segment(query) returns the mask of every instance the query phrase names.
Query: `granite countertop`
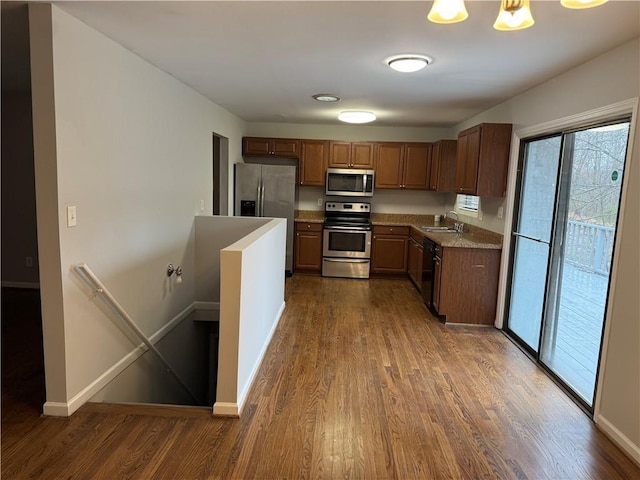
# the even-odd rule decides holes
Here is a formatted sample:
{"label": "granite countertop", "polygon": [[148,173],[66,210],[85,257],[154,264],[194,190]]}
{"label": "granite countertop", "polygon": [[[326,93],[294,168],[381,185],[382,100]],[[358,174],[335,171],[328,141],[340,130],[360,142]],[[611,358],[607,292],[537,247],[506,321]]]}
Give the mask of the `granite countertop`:
{"label": "granite countertop", "polygon": [[295,210],[294,220],[295,222],[314,223],[323,223],[324,219],[324,211]]}
{"label": "granite countertop", "polygon": [[[503,235],[468,224],[464,224],[464,234],[448,233],[425,232],[419,228],[423,226],[434,226],[434,215],[394,214],[372,213],[371,218],[373,225],[390,226],[406,226],[411,228],[411,233],[430,239],[442,247],[467,248],[502,249]],[[295,222],[322,223],[324,219],[324,211],[313,211],[304,210],[295,212]],[[454,220],[448,219],[438,225],[453,225]]]}

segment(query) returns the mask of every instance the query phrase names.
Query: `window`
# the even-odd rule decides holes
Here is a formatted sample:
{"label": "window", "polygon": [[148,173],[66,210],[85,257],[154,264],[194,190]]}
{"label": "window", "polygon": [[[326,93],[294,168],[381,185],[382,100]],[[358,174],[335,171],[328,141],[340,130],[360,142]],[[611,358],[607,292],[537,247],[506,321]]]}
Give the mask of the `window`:
{"label": "window", "polygon": [[474,217],[479,217],[480,209],[480,198],[476,196],[463,194],[458,194],[456,204],[456,210],[460,211],[462,214]]}

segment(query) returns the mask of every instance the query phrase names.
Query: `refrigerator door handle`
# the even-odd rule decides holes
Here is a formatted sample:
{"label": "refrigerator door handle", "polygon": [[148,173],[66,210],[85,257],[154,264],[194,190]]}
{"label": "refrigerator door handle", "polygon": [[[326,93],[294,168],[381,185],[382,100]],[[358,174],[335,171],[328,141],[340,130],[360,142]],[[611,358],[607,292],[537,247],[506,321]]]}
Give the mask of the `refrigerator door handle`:
{"label": "refrigerator door handle", "polygon": [[255,216],[261,216],[260,197],[261,199],[261,179],[259,178],[257,183],[256,194],[256,201]]}
{"label": "refrigerator door handle", "polygon": [[264,216],[264,205],[265,191],[264,182],[262,178],[261,177],[260,184],[260,189],[261,189],[260,193],[260,197],[259,201],[260,205],[260,212],[259,216],[262,217]]}

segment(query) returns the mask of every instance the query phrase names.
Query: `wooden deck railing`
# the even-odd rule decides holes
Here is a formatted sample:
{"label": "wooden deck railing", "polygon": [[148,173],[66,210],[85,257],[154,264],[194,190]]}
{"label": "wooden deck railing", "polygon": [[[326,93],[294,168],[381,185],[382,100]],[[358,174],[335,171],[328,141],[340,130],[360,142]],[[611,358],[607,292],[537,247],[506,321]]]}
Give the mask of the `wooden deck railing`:
{"label": "wooden deck railing", "polygon": [[565,258],[568,262],[592,272],[604,275],[608,275],[610,271],[614,237],[615,233],[615,228],[568,220],[565,249]]}

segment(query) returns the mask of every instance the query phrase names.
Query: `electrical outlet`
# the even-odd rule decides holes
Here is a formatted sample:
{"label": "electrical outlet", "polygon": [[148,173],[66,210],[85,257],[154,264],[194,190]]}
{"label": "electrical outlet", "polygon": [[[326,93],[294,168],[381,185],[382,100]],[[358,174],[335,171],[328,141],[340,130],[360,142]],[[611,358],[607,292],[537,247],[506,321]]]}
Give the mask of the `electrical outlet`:
{"label": "electrical outlet", "polygon": [[201,199],[200,202],[200,211],[203,212],[205,211],[205,203],[204,199]]}
{"label": "electrical outlet", "polygon": [[323,198],[318,198],[317,200],[317,204],[318,206],[322,206],[323,204]]}
{"label": "electrical outlet", "polygon": [[25,259],[25,266],[28,268],[32,268],[33,266],[33,257],[29,256],[26,256]]}
{"label": "electrical outlet", "polygon": [[500,219],[502,219],[504,215],[504,207],[500,206],[497,213],[497,217]]}
{"label": "electrical outlet", "polygon": [[77,224],[77,215],[76,206],[67,206],[67,227],[75,227]]}

